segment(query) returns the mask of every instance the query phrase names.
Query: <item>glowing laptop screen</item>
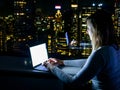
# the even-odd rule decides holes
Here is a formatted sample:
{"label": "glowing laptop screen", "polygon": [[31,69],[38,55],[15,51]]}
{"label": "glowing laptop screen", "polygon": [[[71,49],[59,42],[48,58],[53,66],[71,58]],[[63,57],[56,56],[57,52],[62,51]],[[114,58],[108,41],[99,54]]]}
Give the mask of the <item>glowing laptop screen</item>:
{"label": "glowing laptop screen", "polygon": [[45,61],[48,60],[48,55],[46,47],[46,44],[44,43],[42,44],[30,47],[30,52],[32,61],[33,67],[37,65],[41,64]]}

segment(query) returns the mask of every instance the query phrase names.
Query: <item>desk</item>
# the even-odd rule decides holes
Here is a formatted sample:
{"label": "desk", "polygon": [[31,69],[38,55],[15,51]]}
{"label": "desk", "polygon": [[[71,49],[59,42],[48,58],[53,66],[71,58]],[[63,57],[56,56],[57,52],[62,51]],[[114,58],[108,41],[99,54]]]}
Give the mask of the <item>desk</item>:
{"label": "desk", "polygon": [[52,90],[63,90],[63,83],[56,77],[52,74],[48,72],[38,71],[39,70],[34,70],[31,68],[30,67],[29,60],[31,60],[27,57],[23,57],[7,56],[0,56],[0,90],[9,90],[7,89],[14,90],[49,90],[47,89]]}
{"label": "desk", "polygon": [[[65,86],[66,85],[55,76],[49,72],[45,72],[36,70],[33,70],[30,65],[30,58],[26,57],[22,57],[8,56],[0,56],[0,90],[9,90],[7,89],[14,90],[66,90],[69,88]],[[81,68],[69,67],[63,67],[62,69],[63,71],[67,71],[66,73],[73,74],[77,73],[77,71]],[[75,71],[73,72],[71,70]],[[72,72],[68,72],[70,71],[71,71]]]}
{"label": "desk", "polygon": [[28,71],[12,70],[0,70],[0,89],[3,90],[9,90],[7,89],[14,90],[49,90],[47,89],[52,90],[63,90],[63,83],[54,76],[50,74],[42,72],[30,71],[26,70]]}

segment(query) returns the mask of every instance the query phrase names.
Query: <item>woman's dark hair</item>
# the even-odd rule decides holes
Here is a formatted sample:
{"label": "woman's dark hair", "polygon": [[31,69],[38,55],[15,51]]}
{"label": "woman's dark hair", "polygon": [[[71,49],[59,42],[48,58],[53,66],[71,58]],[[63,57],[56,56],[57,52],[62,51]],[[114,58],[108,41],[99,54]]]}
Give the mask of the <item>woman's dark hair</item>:
{"label": "woman's dark hair", "polygon": [[98,46],[113,45],[114,44],[118,45],[117,44],[114,28],[111,14],[101,9],[102,10],[98,10],[93,14],[86,19],[89,20],[90,20],[94,28],[96,33],[95,38],[96,36],[98,40],[94,43],[99,44]]}

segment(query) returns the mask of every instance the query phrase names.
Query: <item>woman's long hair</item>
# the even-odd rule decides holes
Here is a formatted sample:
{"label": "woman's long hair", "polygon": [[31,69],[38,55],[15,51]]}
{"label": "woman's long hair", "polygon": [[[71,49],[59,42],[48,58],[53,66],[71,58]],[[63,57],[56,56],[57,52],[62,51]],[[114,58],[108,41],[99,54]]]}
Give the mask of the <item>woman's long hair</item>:
{"label": "woman's long hair", "polygon": [[93,49],[97,49],[98,47],[103,46],[115,44],[117,45],[114,28],[112,19],[111,14],[110,14],[107,12],[103,10],[99,10],[97,11],[86,19],[89,20],[90,20],[94,28],[93,33],[93,40],[92,41]]}

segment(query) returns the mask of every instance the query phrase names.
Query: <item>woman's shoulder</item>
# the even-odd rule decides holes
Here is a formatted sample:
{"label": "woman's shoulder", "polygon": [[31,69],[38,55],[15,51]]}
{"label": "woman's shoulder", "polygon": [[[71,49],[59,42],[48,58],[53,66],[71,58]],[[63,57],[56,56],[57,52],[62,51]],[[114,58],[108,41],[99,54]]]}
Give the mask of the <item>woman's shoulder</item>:
{"label": "woman's shoulder", "polygon": [[101,51],[112,50],[117,50],[115,46],[113,45],[109,45],[107,46],[102,46],[97,49],[97,51]]}
{"label": "woman's shoulder", "polygon": [[96,52],[101,53],[108,53],[106,54],[110,53],[117,52],[119,51],[120,53],[120,49],[117,48],[113,45],[108,45],[110,46],[105,46],[99,47],[96,51]]}

